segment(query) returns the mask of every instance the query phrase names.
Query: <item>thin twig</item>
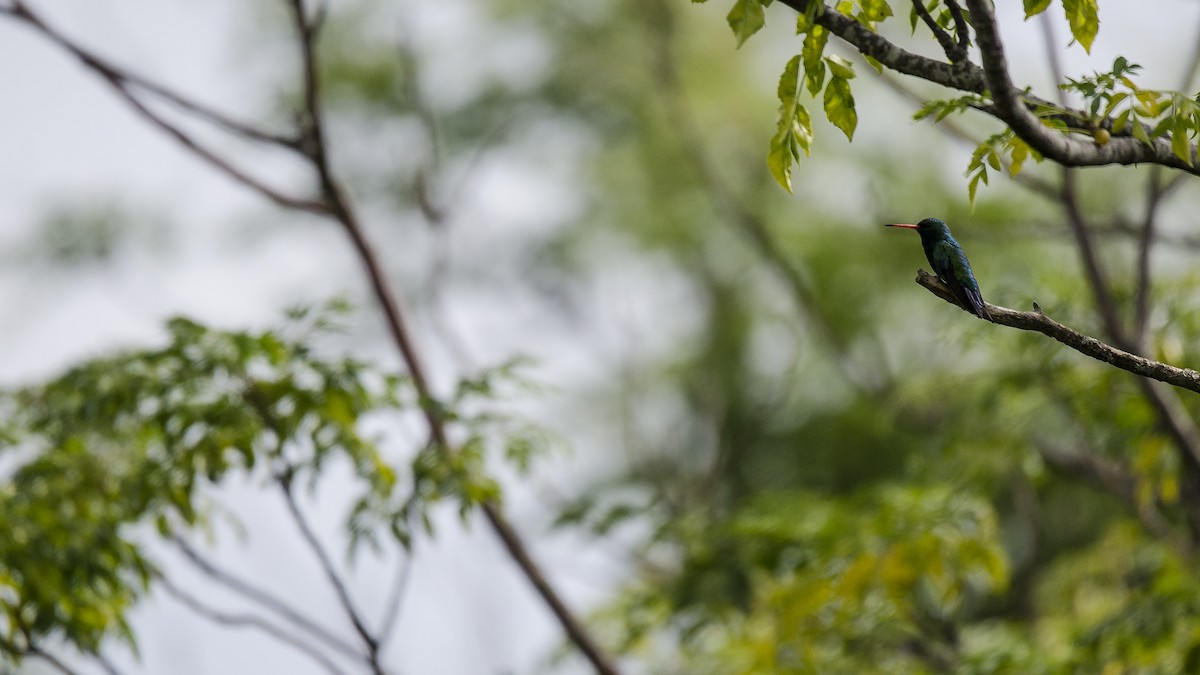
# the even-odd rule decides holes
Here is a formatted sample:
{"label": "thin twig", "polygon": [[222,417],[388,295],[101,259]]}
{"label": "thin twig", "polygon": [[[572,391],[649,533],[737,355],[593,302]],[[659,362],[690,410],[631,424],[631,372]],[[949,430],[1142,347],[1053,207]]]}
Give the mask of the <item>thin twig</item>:
{"label": "thin twig", "polygon": [[[376,253],[366,237],[365,232],[351,203],[335,176],[328,156],[321,112],[315,52],[315,25],[306,19],[303,0],[290,0],[293,19],[300,43],[304,81],[305,129],[309,154],[317,171],[329,216],[341,224],[351,241],[368,277],[372,291],[380,305],[391,336],[407,367],[433,440],[444,453],[452,452],[441,410],[428,382],[423,361],[418,355],[398,299],[392,290]],[[567,607],[540,567],[532,558],[524,542],[494,501],[485,501],[480,506],[488,523],[500,538],[506,549],[550,609],[570,639],[598,672],[604,675],[616,674],[618,670],[590,633]]]}
{"label": "thin twig", "polygon": [[[142,117],[209,164],[235,181],[251,188],[281,207],[313,213],[323,213],[323,206],[320,202],[288,195],[252,176],[217,154],[149,108],[134,92],[131,87],[137,86],[162,96],[166,89],[141,77],[131,78],[85,51],[46,22],[21,2],[16,2],[10,14],[38,31],[48,39],[74,55],[112,87],[116,93]],[[296,142],[279,137],[269,141],[291,148]],[[188,102],[195,112],[203,109],[200,105]],[[183,97],[168,99],[180,106]],[[258,140],[265,142],[269,135],[263,134]],[[205,111],[214,118],[219,117],[216,112]],[[230,121],[226,128],[238,126]],[[248,127],[239,133],[249,132]]]}
{"label": "thin twig", "polygon": [[160,576],[157,580],[160,587],[176,600],[197,614],[217,624],[233,628],[250,627],[258,629],[306,654],[333,675],[343,675],[345,671],[341,669],[326,656],[305,640],[263,618],[252,614],[227,612],[214,608],[177,586],[168,578]]}
{"label": "thin twig", "polygon": [[189,561],[208,577],[251,601],[281,617],[343,655],[361,662],[367,661],[365,655],[349,643],[334,635],[323,627],[316,624],[298,612],[285,602],[262,589],[218,567],[197,550],[181,538],[176,536],[171,539]]}
{"label": "thin twig", "polygon": [[354,605],[345,584],[324,547],[316,536],[296,501],[292,487],[292,477],[290,473],[279,477],[277,482],[284,497],[287,508],[303,539],[316,558],[322,570],[334,591],[342,607],[367,649],[367,660],[375,675],[384,675],[385,672],[379,660],[379,639],[367,628],[360,612]]}
{"label": "thin twig", "polygon": [[29,656],[39,658],[64,675],[79,675],[79,673],[69,667],[63,662],[56,657],[49,653],[44,651],[38,646],[31,644],[24,652]]}
{"label": "thin twig", "polygon": [[391,636],[398,622],[403,599],[409,587],[415,560],[414,544],[411,544],[405,552],[405,560],[398,565],[396,575],[393,580],[391,589],[388,595],[385,612],[380,625],[379,634],[381,648]]}

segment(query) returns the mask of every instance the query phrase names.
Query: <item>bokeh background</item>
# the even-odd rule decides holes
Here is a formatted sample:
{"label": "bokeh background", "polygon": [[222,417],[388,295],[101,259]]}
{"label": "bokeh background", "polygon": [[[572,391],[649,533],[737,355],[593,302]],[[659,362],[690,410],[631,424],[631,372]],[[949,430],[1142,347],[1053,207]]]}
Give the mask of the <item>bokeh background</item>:
{"label": "bokeh background", "polygon": [[[953,120],[957,133],[911,117],[922,99],[952,95],[872,68],[838,44],[829,49],[854,61],[859,127],[852,144],[821,119],[812,156],[799,161],[790,195],[772,181],[765,160],[781,67],[799,48],[792,10],[772,4],[765,31],[738,50],[724,18],[729,4],[648,0],[577,2],[332,0],[320,48],[335,158],[411,316],[437,388],[520,355],[539,390],[506,393],[506,404],[559,439],[526,475],[495,458],[507,509],[552,579],[632,672],[809,672],[920,672],[1101,672],[1182,672],[1198,655],[1197,579],[1179,514],[1179,460],[1132,379],[1043,338],[975,321],[911,282],[924,260],[915,235],[880,225],[942,216],[967,249],[988,301],[1024,310],[1033,301],[1082,332],[1102,333],[1060,205],[996,175],[970,207],[963,172],[976,142],[999,128],[976,114]],[[265,329],[280,323],[286,307],[346,296],[360,308],[329,347],[400,371],[350,246],[334,224],[280,210],[206,166],[149,125],[68,54],[12,20],[0,23],[0,385],[24,387],[97,355],[162,343],[166,317],[180,314],[217,327]],[[401,673],[590,672],[481,520],[448,504],[434,511],[435,534],[346,566],[350,589],[368,614],[384,612],[383,586],[404,566],[410,578],[386,664]],[[134,71],[244,119],[284,125],[297,92],[297,54],[280,3],[50,0],[33,5],[66,34]],[[1107,69],[1118,54],[1143,65],[1145,87],[1178,88],[1200,19],[1195,2],[1102,3],[1100,32],[1090,54],[1072,45],[1059,8],[1051,12],[1055,41],[1011,2],[997,8],[1015,82],[1052,94],[1051,48],[1070,77]],[[153,590],[129,614],[139,653],[114,640],[105,650],[124,673],[321,673],[310,659],[255,632],[215,625]],[[252,474],[215,488],[210,499],[242,525],[219,521],[200,541],[218,561],[336,625],[337,601],[288,522],[284,507]],[[1150,355],[1181,365],[1198,364],[1194,262],[1200,193],[1188,180],[1160,210]],[[1127,300],[1134,280],[1132,254],[1148,168],[1088,169],[1078,177],[1119,297]],[[346,475],[335,464],[304,503],[333,551],[345,548]],[[304,185],[302,167],[285,155],[256,149],[198,126],[194,132],[277,186]],[[145,536],[151,556],[204,598],[236,608],[242,600],[207,583],[174,549]],[[884,34],[913,50],[936,57],[939,47],[922,28],[910,37],[901,2]],[[1102,459],[1134,482],[1125,497],[1068,461],[1081,456]],[[402,463],[420,434],[394,428],[387,444]],[[96,665],[64,646],[65,659],[92,673]],[[1053,181],[1058,168],[1031,164],[1026,173]],[[20,672],[49,672],[32,660]],[[1145,525],[1152,509],[1164,530]]]}

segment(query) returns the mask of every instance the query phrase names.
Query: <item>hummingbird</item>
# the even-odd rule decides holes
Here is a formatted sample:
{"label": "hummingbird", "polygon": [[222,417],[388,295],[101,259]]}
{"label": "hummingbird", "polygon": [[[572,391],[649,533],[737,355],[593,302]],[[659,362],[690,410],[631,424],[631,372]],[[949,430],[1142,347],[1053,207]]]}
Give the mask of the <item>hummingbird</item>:
{"label": "hummingbird", "polygon": [[951,234],[949,226],[938,218],[926,218],[915,224],[891,223],[886,226],[904,228],[916,230],[920,236],[925,255],[937,277],[948,287],[963,308],[981,318],[991,319],[981,294],[978,283],[974,275],[964,250]]}

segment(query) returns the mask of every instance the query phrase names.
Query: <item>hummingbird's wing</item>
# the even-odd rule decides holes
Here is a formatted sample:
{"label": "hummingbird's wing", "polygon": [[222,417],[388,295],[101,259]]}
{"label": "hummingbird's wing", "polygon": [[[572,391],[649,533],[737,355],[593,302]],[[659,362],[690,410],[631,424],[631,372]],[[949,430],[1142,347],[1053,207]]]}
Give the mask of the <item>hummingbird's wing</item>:
{"label": "hummingbird's wing", "polygon": [[930,262],[939,278],[948,286],[965,309],[982,318],[989,318],[986,306],[971,268],[963,249],[954,240],[943,240],[934,245],[930,257]]}

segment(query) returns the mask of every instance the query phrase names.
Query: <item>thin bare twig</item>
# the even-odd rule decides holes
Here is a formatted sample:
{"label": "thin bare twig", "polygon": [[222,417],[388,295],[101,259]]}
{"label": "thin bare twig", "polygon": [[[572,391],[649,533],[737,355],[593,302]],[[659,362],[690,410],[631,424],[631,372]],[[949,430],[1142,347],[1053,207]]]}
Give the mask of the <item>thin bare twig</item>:
{"label": "thin bare twig", "polygon": [[29,656],[39,658],[64,675],[79,675],[79,673],[68,666],[56,657],[32,643],[24,652]]}
{"label": "thin bare twig", "polygon": [[176,585],[168,577],[160,576],[157,580],[160,587],[176,600],[197,614],[217,624],[235,628],[250,627],[258,629],[305,654],[311,658],[333,675],[344,675],[344,671],[307,641],[261,617],[246,613],[236,613],[219,610],[207,604]]}
{"label": "thin bare twig", "polygon": [[[235,181],[249,187],[281,207],[313,213],[323,213],[323,206],[320,202],[288,195],[240,169],[149,108],[133,91],[134,85],[162,96],[168,91],[163,87],[151,84],[147,79],[118,70],[81,48],[31,10],[24,2],[17,1],[9,14],[35,29],[48,39],[74,55],[86,66],[90,68],[112,87],[116,93],[142,117],[209,164]],[[296,142],[282,137],[275,138],[263,133],[256,140],[275,143],[292,149]],[[188,101],[186,105],[194,112],[204,110],[208,120],[219,119],[220,115]],[[172,94],[164,97],[177,105],[183,106],[185,98]],[[238,127],[237,123],[227,120],[223,126],[232,130]],[[246,135],[251,133],[249,128],[241,128],[239,133]]]}
{"label": "thin bare twig", "polygon": [[393,581],[386,605],[385,613],[382,619],[379,634],[382,647],[391,636],[399,619],[404,596],[410,584],[415,555],[413,548],[416,544],[410,544],[407,550],[405,560],[398,565],[396,575]]}
{"label": "thin bare twig", "polygon": [[290,622],[295,626],[303,630],[311,637],[315,638],[343,655],[361,662],[365,662],[365,655],[353,646],[307,618],[283,601],[264,590],[220,568],[180,537],[175,536],[171,540],[194,566],[210,578],[263,608]]}
{"label": "thin bare twig", "polygon": [[292,486],[292,475],[288,473],[279,477],[277,481],[285,500],[287,508],[303,539],[316,558],[322,570],[335,593],[342,607],[367,649],[367,661],[374,674],[381,675],[385,673],[379,658],[379,640],[367,627],[359,610],[355,607],[344,582],[324,547],[316,536],[296,501]]}

